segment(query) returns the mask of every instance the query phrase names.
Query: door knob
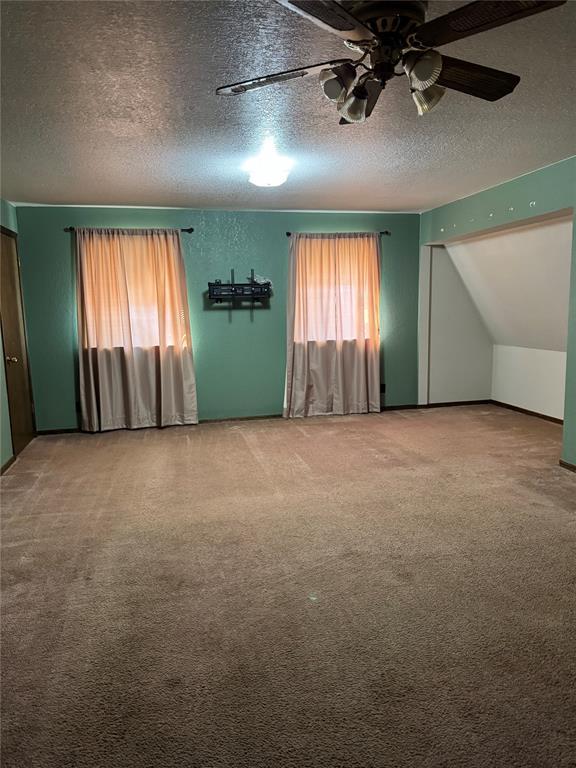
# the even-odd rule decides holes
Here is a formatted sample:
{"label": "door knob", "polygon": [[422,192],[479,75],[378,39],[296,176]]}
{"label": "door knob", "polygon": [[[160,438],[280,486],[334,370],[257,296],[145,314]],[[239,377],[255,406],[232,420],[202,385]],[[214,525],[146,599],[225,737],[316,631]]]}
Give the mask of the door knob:
{"label": "door knob", "polygon": [[13,356],[6,356],[5,359],[7,363],[16,363],[18,362],[18,358]]}

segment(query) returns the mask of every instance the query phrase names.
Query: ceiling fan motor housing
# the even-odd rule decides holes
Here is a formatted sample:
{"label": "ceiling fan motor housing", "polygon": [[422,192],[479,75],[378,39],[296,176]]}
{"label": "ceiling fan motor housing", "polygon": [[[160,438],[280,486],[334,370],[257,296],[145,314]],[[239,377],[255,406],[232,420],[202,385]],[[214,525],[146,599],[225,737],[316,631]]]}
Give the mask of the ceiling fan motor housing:
{"label": "ceiling fan motor housing", "polygon": [[421,0],[399,0],[395,1],[387,0],[341,0],[341,5],[355,17],[378,36],[387,33],[394,33],[406,39],[408,35],[415,31],[417,27],[424,23],[428,2]]}

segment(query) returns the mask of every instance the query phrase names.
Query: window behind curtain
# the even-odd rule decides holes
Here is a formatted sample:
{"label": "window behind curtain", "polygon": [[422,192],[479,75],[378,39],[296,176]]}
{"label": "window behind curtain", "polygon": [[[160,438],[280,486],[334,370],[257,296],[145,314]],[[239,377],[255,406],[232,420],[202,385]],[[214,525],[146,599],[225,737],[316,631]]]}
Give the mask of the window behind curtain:
{"label": "window behind curtain", "polygon": [[82,243],[84,334],[83,344],[87,348],[146,348],[166,346],[187,347],[190,343],[185,307],[187,303],[186,288],[179,258],[180,249],[177,232],[149,230],[134,233],[117,230],[84,231]]}
{"label": "window behind curtain", "polygon": [[94,431],[110,429],[197,423],[196,392],[186,282],[179,232],[174,230],[146,230],[78,229],[76,234],[78,282],[79,378],[83,429]]}
{"label": "window behind curtain", "polygon": [[379,235],[373,234],[298,235],[292,235],[290,250],[290,277],[288,295],[287,364],[284,416],[293,417],[334,414],[361,413],[380,410],[379,371]]}
{"label": "window behind curtain", "polygon": [[379,338],[379,279],[378,242],[375,236],[367,235],[312,236],[300,237],[296,244],[294,341],[298,343],[310,341],[331,341]]}

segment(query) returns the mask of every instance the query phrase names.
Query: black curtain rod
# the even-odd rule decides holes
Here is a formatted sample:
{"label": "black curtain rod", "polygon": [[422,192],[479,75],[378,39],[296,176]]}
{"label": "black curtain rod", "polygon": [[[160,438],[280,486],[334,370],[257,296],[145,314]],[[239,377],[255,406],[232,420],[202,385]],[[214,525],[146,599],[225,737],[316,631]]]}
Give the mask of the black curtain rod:
{"label": "black curtain rod", "polygon": [[[192,226],[187,228],[181,228],[180,231],[182,232],[191,233],[195,230]],[[63,228],[65,232],[71,232],[75,231],[76,227],[71,226]],[[134,228],[137,229],[148,229],[145,227],[141,228]]]}
{"label": "black curtain rod", "polygon": [[[383,230],[385,231],[380,231],[378,234],[385,236],[391,236],[392,233],[388,230]],[[286,231],[286,236],[290,237],[292,234],[292,232]],[[329,234],[349,234],[347,233],[326,233]],[[373,234],[371,233],[365,233],[368,234]],[[354,234],[356,233],[351,233]]]}

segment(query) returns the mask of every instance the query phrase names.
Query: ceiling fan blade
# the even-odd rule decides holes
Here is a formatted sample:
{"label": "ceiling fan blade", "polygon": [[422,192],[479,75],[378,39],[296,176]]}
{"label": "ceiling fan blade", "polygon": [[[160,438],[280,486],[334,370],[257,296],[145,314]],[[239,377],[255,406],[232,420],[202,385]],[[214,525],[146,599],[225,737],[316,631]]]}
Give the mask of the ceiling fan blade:
{"label": "ceiling fan blade", "polygon": [[550,9],[565,4],[566,0],[477,0],[440,17],[430,20],[419,27],[408,40],[415,47],[431,48],[446,44]]}
{"label": "ceiling fan blade", "polygon": [[495,101],[511,93],[520,81],[520,76],[455,58],[442,55],[442,71],[435,84],[489,101]]}
{"label": "ceiling fan blade", "polygon": [[357,42],[375,40],[376,36],[372,31],[334,0],[275,0],[280,4],[306,18],[318,26],[338,36],[343,39]]}
{"label": "ceiling fan blade", "polygon": [[225,95],[238,94],[262,87],[295,79],[306,77],[310,75],[319,73],[323,69],[347,63],[353,63],[351,59],[339,59],[325,62],[306,67],[299,68],[260,77],[220,87],[215,91],[219,95]]}

